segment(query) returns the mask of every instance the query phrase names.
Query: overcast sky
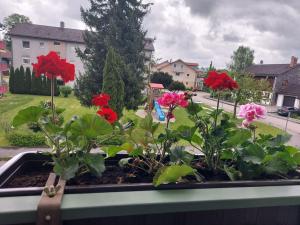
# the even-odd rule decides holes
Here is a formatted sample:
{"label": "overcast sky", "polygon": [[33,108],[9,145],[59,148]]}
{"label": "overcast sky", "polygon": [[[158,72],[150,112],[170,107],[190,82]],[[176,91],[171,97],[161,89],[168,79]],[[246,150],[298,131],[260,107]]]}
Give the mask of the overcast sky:
{"label": "overcast sky", "polygon": [[[289,63],[291,55],[300,56],[300,0],[294,0],[151,0],[154,4],[150,13],[145,20],[144,26],[148,31],[148,36],[156,38],[155,45],[155,57],[163,60],[180,58],[186,61],[197,62],[203,67],[207,67],[211,60],[217,68],[224,67],[229,63],[233,51],[240,45],[246,45],[255,50],[255,62],[262,60],[266,63]],[[61,20],[65,21],[67,27],[84,29],[85,27],[80,18],[80,5],[87,7],[89,0],[0,0],[0,22],[4,17],[14,13],[19,13],[30,17],[32,23],[57,26]]]}

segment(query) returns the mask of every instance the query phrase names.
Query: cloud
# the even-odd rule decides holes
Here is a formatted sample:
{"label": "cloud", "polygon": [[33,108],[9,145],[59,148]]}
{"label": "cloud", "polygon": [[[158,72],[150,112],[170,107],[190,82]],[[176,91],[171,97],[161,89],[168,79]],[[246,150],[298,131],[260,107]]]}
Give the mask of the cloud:
{"label": "cloud", "polygon": [[[262,59],[266,63],[288,63],[291,55],[300,56],[300,30],[300,0],[294,0],[143,0],[154,3],[150,13],[146,17],[144,21],[144,27],[148,32],[148,36],[156,37],[155,46],[155,58],[174,59],[180,58],[187,61],[194,61],[205,67],[212,61],[216,67],[225,67],[230,61],[230,56],[239,45],[245,45],[255,50],[255,63]],[[55,1],[47,0],[10,0],[8,1],[0,1],[0,22],[5,17],[13,13],[19,13],[30,17],[33,23],[54,26],[58,26],[60,21],[65,21],[66,27],[84,29],[85,26],[80,17],[80,6],[89,7],[89,0],[59,0]]]}

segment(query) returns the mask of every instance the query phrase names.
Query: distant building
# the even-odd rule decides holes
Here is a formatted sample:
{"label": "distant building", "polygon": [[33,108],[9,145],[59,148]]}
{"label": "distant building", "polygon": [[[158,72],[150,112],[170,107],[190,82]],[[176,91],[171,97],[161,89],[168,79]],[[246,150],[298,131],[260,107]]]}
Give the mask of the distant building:
{"label": "distant building", "polygon": [[[60,27],[56,27],[24,23],[22,24],[18,24],[11,29],[10,34],[12,41],[12,46],[13,66],[16,68],[22,66],[32,68],[31,64],[37,62],[37,56],[48,54],[50,50],[57,52],[60,56],[60,57],[65,59],[71,63],[75,64],[75,74],[84,73],[83,63],[76,53],[76,48],[85,49],[85,44],[83,38],[84,31],[82,30],[66,28],[64,22],[60,22]],[[154,50],[153,39],[147,38],[145,41],[145,55],[150,60]]]}
{"label": "distant building", "polygon": [[247,68],[247,72],[251,73],[255,78],[260,79],[267,79],[270,83],[272,87],[272,91],[269,96],[270,104],[275,105],[279,107],[286,106],[292,106],[300,109],[300,64],[297,63],[298,58],[292,56],[289,64],[263,64],[262,60],[261,63],[253,65]]}
{"label": "distant building", "polygon": [[159,64],[154,65],[152,69],[153,72],[164,72],[170,74],[173,78],[174,81],[178,81],[183,83],[186,87],[191,88],[202,89],[203,83],[203,79],[201,75],[204,73],[199,69],[199,67],[198,63],[194,63],[186,62],[180,59],[177,60],[173,62],[169,61],[165,61]]}
{"label": "distant building", "polygon": [[4,82],[4,75],[8,75],[9,74],[9,70],[11,59],[12,56],[10,51],[6,49],[6,46],[4,41],[0,41],[0,87]]}

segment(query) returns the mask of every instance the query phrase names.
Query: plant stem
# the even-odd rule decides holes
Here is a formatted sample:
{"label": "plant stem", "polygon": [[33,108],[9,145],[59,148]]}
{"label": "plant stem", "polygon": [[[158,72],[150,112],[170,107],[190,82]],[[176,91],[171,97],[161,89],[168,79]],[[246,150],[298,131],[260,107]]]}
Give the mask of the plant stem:
{"label": "plant stem", "polygon": [[53,121],[51,122],[55,123],[54,107],[54,77],[52,74],[51,85],[51,105],[52,115],[52,119]]}
{"label": "plant stem", "polygon": [[218,92],[217,95],[217,107],[215,117],[214,126],[216,129],[217,124],[218,114],[220,99],[220,92]]}

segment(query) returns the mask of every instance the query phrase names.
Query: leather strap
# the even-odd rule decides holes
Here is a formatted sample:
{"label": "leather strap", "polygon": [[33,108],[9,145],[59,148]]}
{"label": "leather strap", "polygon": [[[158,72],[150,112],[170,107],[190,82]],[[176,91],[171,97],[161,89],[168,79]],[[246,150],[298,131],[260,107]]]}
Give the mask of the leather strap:
{"label": "leather strap", "polygon": [[[46,183],[46,187],[42,193],[41,198],[37,207],[37,216],[36,225],[62,225],[60,208],[66,182],[65,180],[61,179],[60,178],[56,187],[54,185],[57,177],[54,173],[50,173],[50,174]],[[54,190],[58,190],[56,191],[55,191],[51,194],[49,194],[49,189]]]}

